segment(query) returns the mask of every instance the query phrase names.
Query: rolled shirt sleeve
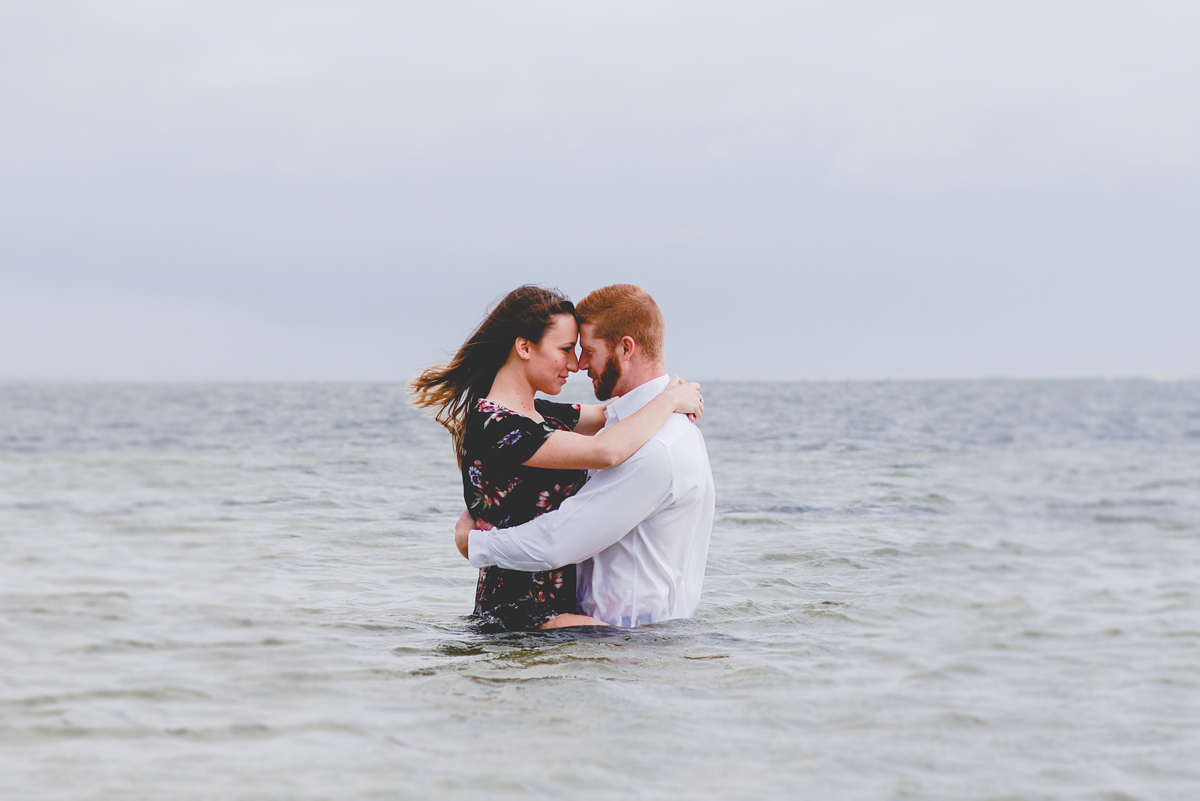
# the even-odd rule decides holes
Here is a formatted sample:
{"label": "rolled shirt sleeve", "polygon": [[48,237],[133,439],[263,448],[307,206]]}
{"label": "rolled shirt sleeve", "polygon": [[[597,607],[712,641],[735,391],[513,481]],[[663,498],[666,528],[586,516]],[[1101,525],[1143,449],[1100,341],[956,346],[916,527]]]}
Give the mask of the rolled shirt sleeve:
{"label": "rolled shirt sleeve", "polygon": [[593,556],[617,541],[670,500],[672,476],[670,452],[663,443],[655,439],[647,443],[623,464],[597,472],[578,493],[564,501],[559,509],[542,515],[524,524],[507,528],[470,532],[468,540],[469,561],[476,567],[496,566],[519,570],[548,570],[576,563]]}

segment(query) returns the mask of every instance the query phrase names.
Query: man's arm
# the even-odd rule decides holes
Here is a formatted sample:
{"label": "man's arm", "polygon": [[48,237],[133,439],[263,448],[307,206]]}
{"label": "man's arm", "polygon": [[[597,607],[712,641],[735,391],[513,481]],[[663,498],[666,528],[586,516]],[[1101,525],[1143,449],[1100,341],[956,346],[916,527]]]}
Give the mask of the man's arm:
{"label": "man's arm", "polygon": [[476,522],[472,516],[469,509],[465,509],[456,524],[455,531],[455,544],[462,556],[469,559],[468,546],[468,536],[470,531],[476,526]]}
{"label": "man's arm", "polygon": [[[467,530],[468,558],[475,567],[495,565],[508,569],[545,570],[575,563],[595,555],[617,541],[661,506],[670,494],[672,474],[669,451],[663,442],[652,440],[625,463],[596,473],[575,496],[565,500],[559,508],[522,525],[489,531]],[[456,543],[461,539],[456,528]]]}

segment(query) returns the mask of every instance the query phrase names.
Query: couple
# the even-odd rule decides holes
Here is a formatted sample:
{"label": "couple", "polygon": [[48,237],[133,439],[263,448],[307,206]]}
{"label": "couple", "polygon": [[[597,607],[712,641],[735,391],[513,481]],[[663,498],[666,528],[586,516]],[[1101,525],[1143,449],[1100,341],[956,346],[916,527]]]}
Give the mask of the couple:
{"label": "couple", "polygon": [[[479,570],[474,617],[482,632],[519,631],[586,625],[635,626],[692,615],[699,600],[714,512],[715,491],[704,440],[693,421],[704,408],[698,385],[668,379],[662,356],[664,320],[651,295],[635,285],[616,284],[591,292],[576,306],[555,290],[524,285],[505,296],[448,364],[427,369],[412,383],[415,405],[436,410],[435,418],[451,431],[462,472],[467,510],[456,525],[457,548]],[[567,405],[534,397],[536,392],[557,396],[572,371],[587,370],[597,398],[609,405]]]}

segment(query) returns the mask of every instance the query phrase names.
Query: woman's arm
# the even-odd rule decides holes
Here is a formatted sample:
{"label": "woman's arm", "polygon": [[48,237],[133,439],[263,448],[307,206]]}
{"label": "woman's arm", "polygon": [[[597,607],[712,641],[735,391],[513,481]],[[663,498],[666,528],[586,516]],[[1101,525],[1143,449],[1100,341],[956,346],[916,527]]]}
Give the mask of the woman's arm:
{"label": "woman's arm", "polygon": [[601,469],[620,464],[652,438],[673,413],[695,414],[703,408],[698,383],[672,383],[668,388],[633,415],[594,436],[556,430],[524,464],[528,466],[558,469]]}
{"label": "woman's arm", "polygon": [[594,435],[602,429],[606,422],[605,410],[608,404],[581,405],[579,421],[574,429],[575,433],[586,435]]}
{"label": "woman's arm", "polygon": [[[581,405],[579,421],[573,430],[576,434],[593,435],[599,432],[607,422],[605,411],[611,401],[600,404]],[[689,419],[696,423],[703,410],[688,414]],[[677,375],[671,383],[675,384],[684,383]]]}

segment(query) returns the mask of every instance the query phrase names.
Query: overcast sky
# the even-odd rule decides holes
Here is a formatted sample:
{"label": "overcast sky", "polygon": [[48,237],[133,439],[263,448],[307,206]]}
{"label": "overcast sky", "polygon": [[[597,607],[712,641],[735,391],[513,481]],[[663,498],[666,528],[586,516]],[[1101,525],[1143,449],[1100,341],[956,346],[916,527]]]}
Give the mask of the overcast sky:
{"label": "overcast sky", "polygon": [[668,368],[697,379],[1018,375],[1200,375],[1200,4],[1193,2],[697,2],[453,2],[218,0],[50,0],[0,3],[0,379],[402,379],[456,348],[498,295],[526,281],[556,285],[574,298],[616,280],[644,285],[668,314]]}

